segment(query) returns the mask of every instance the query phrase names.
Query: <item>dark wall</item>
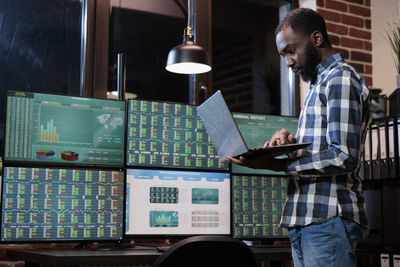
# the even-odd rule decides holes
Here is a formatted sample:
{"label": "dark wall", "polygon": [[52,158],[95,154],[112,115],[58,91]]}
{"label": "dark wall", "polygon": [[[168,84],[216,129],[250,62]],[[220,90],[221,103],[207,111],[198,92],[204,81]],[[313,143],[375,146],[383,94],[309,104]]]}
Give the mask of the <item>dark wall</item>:
{"label": "dark wall", "polygon": [[221,89],[231,111],[250,112],[280,115],[280,62],[279,55],[276,49],[274,31],[279,22],[279,11],[277,7],[271,6],[266,2],[254,3],[250,1],[238,1],[220,0],[212,2],[212,30],[213,52],[213,72],[214,90]]}

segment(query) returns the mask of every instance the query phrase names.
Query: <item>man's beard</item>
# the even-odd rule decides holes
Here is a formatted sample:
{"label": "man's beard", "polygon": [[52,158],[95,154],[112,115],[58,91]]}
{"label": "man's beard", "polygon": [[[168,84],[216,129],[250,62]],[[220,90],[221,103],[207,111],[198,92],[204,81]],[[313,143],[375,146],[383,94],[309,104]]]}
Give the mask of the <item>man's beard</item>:
{"label": "man's beard", "polygon": [[308,42],[305,49],[305,58],[306,60],[304,68],[303,66],[303,70],[300,75],[304,82],[313,81],[314,81],[316,73],[316,66],[320,63],[321,59],[317,51],[310,41]]}

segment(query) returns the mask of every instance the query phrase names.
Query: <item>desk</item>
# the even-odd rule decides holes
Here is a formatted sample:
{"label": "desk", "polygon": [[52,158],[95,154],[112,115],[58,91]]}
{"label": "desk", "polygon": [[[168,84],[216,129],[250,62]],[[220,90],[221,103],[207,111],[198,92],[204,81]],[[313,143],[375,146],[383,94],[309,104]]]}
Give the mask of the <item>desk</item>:
{"label": "desk", "polygon": [[292,260],[291,249],[290,247],[263,247],[257,248],[259,247],[250,247],[253,252],[257,261],[273,261]]}
{"label": "desk", "polygon": [[[68,266],[91,265],[135,265],[146,264],[150,265],[163,253],[155,249],[130,249],[108,250],[73,249],[60,249],[48,250],[11,250],[7,251],[7,258],[14,260],[24,260],[26,267],[33,267],[40,266],[40,264],[47,266]],[[287,259],[291,259],[291,251],[289,247],[269,247],[267,248],[251,248],[253,251],[257,261],[279,261]]]}

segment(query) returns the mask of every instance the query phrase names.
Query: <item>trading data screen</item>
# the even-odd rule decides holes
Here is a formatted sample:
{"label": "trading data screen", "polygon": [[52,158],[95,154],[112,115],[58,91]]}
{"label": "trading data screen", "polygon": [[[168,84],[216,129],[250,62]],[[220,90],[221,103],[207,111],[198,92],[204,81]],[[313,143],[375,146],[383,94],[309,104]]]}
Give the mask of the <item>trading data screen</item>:
{"label": "trading data screen", "polygon": [[230,173],[206,172],[184,171],[150,170],[140,169],[127,169],[126,204],[126,226],[125,233],[128,235],[173,235],[230,234]]}
{"label": "trading data screen", "polygon": [[1,240],[6,242],[27,241],[51,241],[118,240],[122,239],[123,231],[124,181],[124,173],[120,171],[85,169],[62,169],[40,168],[10,167],[4,167],[2,186]]}
{"label": "trading data screen", "polygon": [[287,237],[287,229],[279,227],[281,215],[286,198],[287,182],[288,177],[261,176],[249,175],[232,175],[232,196],[233,236],[237,238],[245,239],[274,238]]}
{"label": "trading data screen", "polygon": [[127,165],[132,166],[142,166],[203,169],[228,170],[228,163],[219,163],[219,158],[211,142],[200,118],[197,114],[197,110],[195,106],[162,102],[158,102],[138,100],[129,100],[128,105]]}
{"label": "trading data screen", "polygon": [[[297,130],[298,118],[294,117],[282,116],[267,115],[248,113],[232,113],[235,121],[248,147],[262,147],[267,140],[270,140],[277,130],[280,130],[286,128],[290,133],[295,135]],[[239,174],[251,174],[274,175],[285,175],[285,172],[279,172],[263,169],[253,169],[233,164],[232,165],[232,173]],[[280,157],[286,157],[285,155]]]}
{"label": "trading data screen", "polygon": [[123,166],[124,159],[125,102],[95,99],[45,94],[15,91],[8,91],[7,98],[4,157],[5,161],[21,161],[70,164],[91,165],[108,165]]}

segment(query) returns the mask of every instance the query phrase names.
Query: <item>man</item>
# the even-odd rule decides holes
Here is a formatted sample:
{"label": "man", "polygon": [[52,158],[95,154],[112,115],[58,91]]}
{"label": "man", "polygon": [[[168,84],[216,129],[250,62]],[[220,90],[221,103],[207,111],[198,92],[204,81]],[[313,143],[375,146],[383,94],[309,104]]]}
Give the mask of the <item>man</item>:
{"label": "man", "polygon": [[362,149],[365,138],[369,109],[368,95],[369,91],[364,79],[349,65],[345,63],[341,55],[334,51],[328,38],[325,21],[318,13],[310,9],[300,8],[289,13],[280,23],[276,30],[276,43],[278,51],[286,60],[288,66],[305,81],[310,81],[310,88],[300,115],[296,138],[283,129],[275,134],[271,140],[266,142],[265,146],[270,146],[298,142],[312,142],[310,146],[298,152],[296,157],[285,159],[276,159],[269,156],[249,156],[238,159],[230,158],[231,162],[253,168],[263,168],[285,172],[292,175],[288,184],[287,198],[280,225],[288,228],[292,249],[292,254],[295,266],[356,266],[355,249],[357,242],[367,235],[367,220],[365,212],[365,202],[361,192],[361,182],[358,174]]}

